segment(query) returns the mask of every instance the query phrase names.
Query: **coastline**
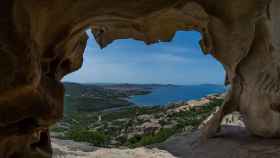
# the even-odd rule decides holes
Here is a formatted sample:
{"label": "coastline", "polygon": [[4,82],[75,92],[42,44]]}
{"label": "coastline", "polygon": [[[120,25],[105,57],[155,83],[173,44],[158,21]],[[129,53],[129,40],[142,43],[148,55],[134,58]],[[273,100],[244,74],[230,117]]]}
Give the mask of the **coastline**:
{"label": "coastline", "polygon": [[[212,112],[216,106],[220,106],[224,97],[224,94],[211,94],[197,100],[193,100],[174,103],[167,107],[133,107],[119,111],[107,112],[88,115],[77,115],[80,117],[73,116],[70,120],[62,122],[57,126],[59,127],[53,129],[52,136],[59,139],[71,139],[77,141],[87,141],[94,145],[113,148],[125,146],[134,148],[161,142],[167,139],[174,134],[182,132],[191,132],[197,128],[203,120],[205,120]],[[95,141],[97,136],[98,136],[99,141]],[[107,130],[107,134],[103,132]]]}

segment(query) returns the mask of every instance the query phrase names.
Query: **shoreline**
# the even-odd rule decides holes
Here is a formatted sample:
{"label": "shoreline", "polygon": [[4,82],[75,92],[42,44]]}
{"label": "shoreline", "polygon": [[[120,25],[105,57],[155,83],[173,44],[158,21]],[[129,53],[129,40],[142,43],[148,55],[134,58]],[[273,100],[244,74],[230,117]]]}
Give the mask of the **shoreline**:
{"label": "shoreline", "polygon": [[68,139],[76,141],[85,141],[89,142],[93,145],[111,147],[118,147],[125,146],[131,148],[138,147],[161,142],[165,140],[174,134],[187,131],[191,132],[198,127],[201,122],[208,117],[216,106],[220,106],[223,100],[224,94],[211,94],[199,99],[173,103],[167,107],[130,107],[115,111],[105,111],[101,113],[82,114],[77,114],[77,116],[69,116],[70,118],[59,123],[57,127],[53,129],[52,136],[61,139]]}

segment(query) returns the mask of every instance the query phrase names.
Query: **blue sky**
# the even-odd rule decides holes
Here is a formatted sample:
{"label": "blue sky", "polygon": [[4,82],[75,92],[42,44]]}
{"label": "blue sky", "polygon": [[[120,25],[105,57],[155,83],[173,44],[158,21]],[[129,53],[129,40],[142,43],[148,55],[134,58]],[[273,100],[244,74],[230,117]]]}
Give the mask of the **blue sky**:
{"label": "blue sky", "polygon": [[189,32],[183,31],[179,31],[171,42],[165,43],[158,43],[150,45],[145,45],[143,42],[129,39],[123,40],[117,40],[105,48],[104,49],[100,49],[95,40],[91,35],[84,55],[84,62],[81,69],[71,74],[67,75],[63,80],[66,81],[84,83],[149,83],[172,84],[178,84],[182,85],[211,83],[216,84],[223,84],[224,78],[224,71],[222,65],[218,63],[215,59],[209,55],[205,56],[201,51],[198,42],[200,38],[200,34],[198,32],[190,31]]}

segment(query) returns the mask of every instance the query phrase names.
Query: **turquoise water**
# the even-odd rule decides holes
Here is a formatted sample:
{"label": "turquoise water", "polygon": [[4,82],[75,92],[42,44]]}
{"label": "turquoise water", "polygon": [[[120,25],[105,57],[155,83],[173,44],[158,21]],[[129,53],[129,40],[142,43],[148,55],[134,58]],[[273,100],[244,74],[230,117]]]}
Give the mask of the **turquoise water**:
{"label": "turquoise water", "polygon": [[191,85],[187,86],[163,86],[152,89],[152,93],[146,95],[136,96],[131,97],[130,100],[131,101],[137,105],[142,106],[156,106],[154,105],[163,106],[168,104],[168,103],[181,101],[185,101],[194,99],[198,99],[210,94],[216,93],[220,93],[225,92],[225,87],[221,85]]}

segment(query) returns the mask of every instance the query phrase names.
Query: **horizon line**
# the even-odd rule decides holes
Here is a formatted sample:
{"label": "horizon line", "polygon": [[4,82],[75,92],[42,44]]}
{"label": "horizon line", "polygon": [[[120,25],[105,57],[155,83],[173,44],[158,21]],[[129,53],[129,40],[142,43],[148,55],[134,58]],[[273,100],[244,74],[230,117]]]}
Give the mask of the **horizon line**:
{"label": "horizon line", "polygon": [[81,82],[65,81],[61,81],[64,83],[69,83],[84,84],[125,84],[134,85],[132,84],[137,85],[170,85],[181,86],[196,85],[219,85],[226,86],[222,83],[200,83],[188,84],[184,84],[168,83],[151,83],[153,82],[149,83],[141,83],[125,82]]}

